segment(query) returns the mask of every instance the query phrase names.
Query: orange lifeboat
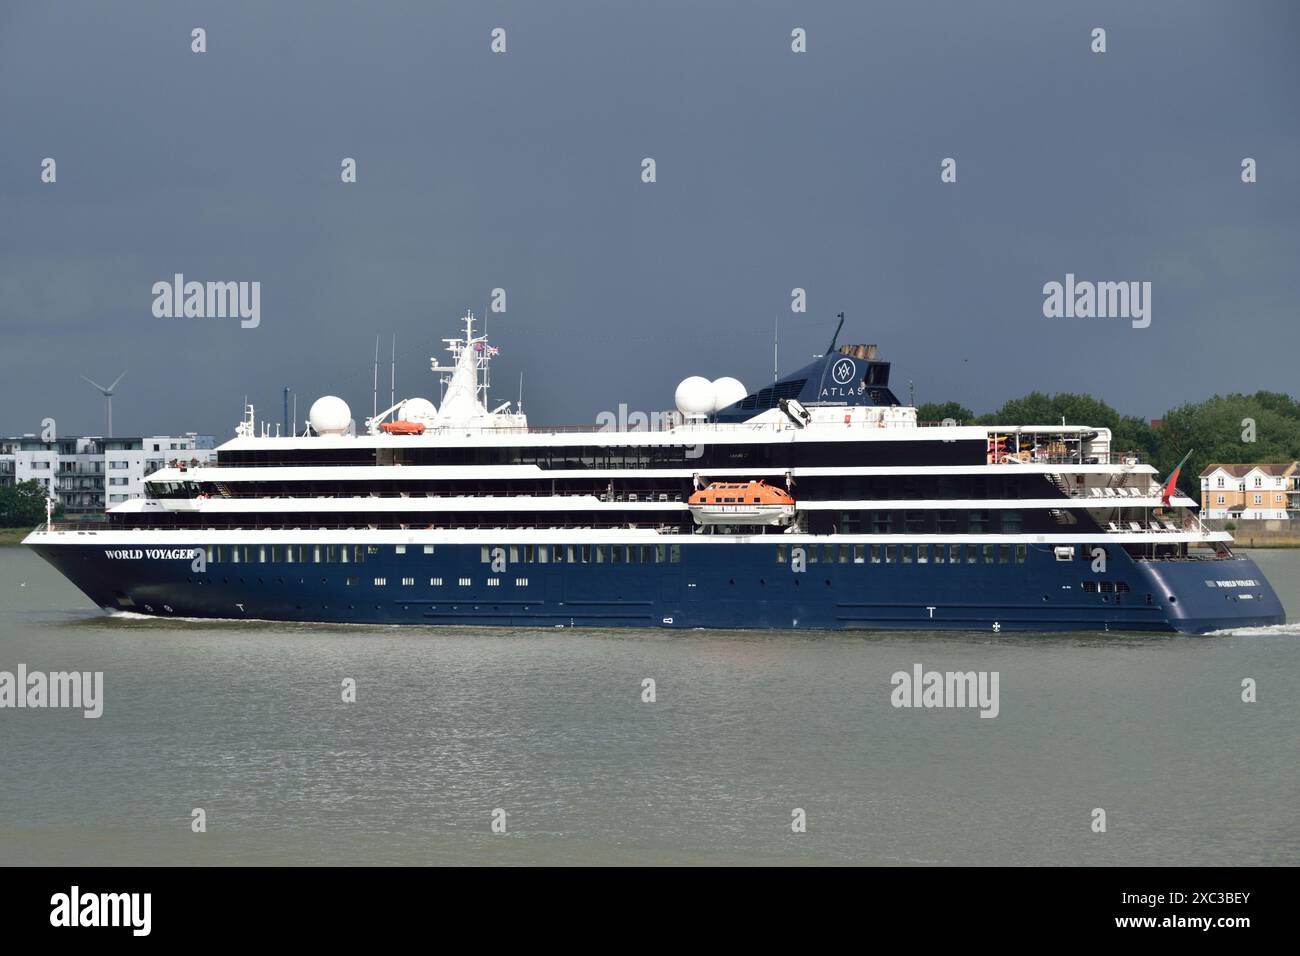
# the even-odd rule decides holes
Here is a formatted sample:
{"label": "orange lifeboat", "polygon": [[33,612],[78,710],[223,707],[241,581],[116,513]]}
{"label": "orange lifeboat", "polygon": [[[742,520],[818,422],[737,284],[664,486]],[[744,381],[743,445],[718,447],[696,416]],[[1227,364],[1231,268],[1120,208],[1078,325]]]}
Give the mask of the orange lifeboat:
{"label": "orange lifeboat", "polygon": [[391,422],[385,422],[380,425],[381,430],[387,434],[400,435],[419,435],[423,434],[426,427],[422,424],[406,421],[399,420]]}
{"label": "orange lifeboat", "polygon": [[795,516],[795,501],[789,493],[760,480],[744,482],[715,482],[692,494],[688,500],[688,507],[697,523],[703,525],[769,525],[786,524]]}

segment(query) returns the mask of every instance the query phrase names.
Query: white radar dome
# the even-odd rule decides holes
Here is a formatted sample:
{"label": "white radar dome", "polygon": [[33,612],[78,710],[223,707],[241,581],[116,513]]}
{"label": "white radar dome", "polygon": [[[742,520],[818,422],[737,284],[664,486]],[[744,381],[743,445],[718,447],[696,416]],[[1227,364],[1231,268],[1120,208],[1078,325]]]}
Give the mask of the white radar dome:
{"label": "white radar dome", "polygon": [[731,405],[748,395],[748,391],[740,381],[732,377],[723,377],[716,380],[712,383],[714,395],[714,411],[718,411]]}
{"label": "white radar dome", "polygon": [[436,407],[432,402],[426,399],[416,397],[403,402],[398,412],[398,419],[420,424],[431,425],[436,417]]}
{"label": "white radar dome", "polygon": [[709,415],[714,411],[714,384],[702,376],[692,376],[683,380],[677,387],[675,394],[675,402],[678,410],[683,416],[694,417]]}
{"label": "white radar dome", "polygon": [[313,430],[319,435],[341,435],[347,431],[351,418],[350,408],[345,401],[335,396],[325,396],[315,400],[310,409],[308,419]]}

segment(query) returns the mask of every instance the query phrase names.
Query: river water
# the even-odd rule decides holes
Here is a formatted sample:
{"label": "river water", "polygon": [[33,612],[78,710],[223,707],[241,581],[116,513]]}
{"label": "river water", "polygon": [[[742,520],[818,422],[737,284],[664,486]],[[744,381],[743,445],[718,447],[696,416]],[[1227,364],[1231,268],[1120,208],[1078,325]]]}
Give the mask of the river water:
{"label": "river water", "polygon": [[[1300,625],[1244,630],[1203,637],[917,633],[694,632],[453,629],[160,621],[103,615],[51,568],[21,547],[0,548],[0,671],[103,671],[103,716],[87,720],[79,710],[0,709],[0,863],[636,864],[1295,864],[1300,857]],[[998,714],[990,720],[974,709],[894,708],[891,674],[927,670],[998,672]],[[1300,615],[1300,550],[1254,552],[1293,617]],[[1257,683],[1257,702],[1241,701],[1246,678]],[[207,832],[191,832],[195,809],[202,809]],[[356,702],[342,700],[347,679],[355,680]],[[1097,808],[1105,811],[1105,832],[1093,832]],[[645,680],[653,680],[654,702],[643,701]]]}

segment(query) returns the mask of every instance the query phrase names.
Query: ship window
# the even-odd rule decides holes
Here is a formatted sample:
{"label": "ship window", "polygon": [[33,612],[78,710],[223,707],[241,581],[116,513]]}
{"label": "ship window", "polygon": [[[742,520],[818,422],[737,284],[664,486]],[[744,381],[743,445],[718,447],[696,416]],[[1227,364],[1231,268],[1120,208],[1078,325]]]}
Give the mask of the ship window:
{"label": "ship window", "polygon": [[564,563],[564,547],[560,545],[554,545],[552,548],[552,559],[553,563]]}
{"label": "ship window", "polygon": [[472,585],[472,579],[467,577],[462,577],[458,579],[458,585],[462,587],[467,587]]}
{"label": "ship window", "polygon": [[524,545],[523,550],[524,557],[523,559],[525,563],[534,563],[534,549],[533,545]]}
{"label": "ship window", "polygon": [[282,546],[276,545],[270,546],[270,563],[282,563],[283,554],[282,551]]}
{"label": "ship window", "polygon": [[675,544],[670,546],[670,563],[680,563],[680,545]]}
{"label": "ship window", "polygon": [[846,545],[840,545],[838,551],[838,563],[849,563],[850,557],[850,546]]}
{"label": "ship window", "polygon": [[615,545],[611,547],[611,554],[610,552],[611,563],[622,563],[624,547],[622,546]]}
{"label": "ship window", "polygon": [[966,547],[966,560],[968,564],[974,564],[978,563],[978,546],[973,544],[968,544]]}
{"label": "ship window", "polygon": [[517,564],[519,561],[519,551],[518,546],[509,546],[509,552],[508,559],[510,564]]}
{"label": "ship window", "polygon": [[934,556],[934,563],[945,563],[947,550],[946,545],[935,545]]}
{"label": "ship window", "polygon": [[923,511],[908,510],[904,513],[905,531],[910,534],[924,533],[926,522],[926,517]]}
{"label": "ship window", "polygon": [[968,513],[968,533],[974,534],[985,533],[988,529],[988,514],[986,510],[974,509]]}
{"label": "ship window", "polygon": [[367,553],[373,555],[377,555],[379,552],[379,546],[375,545],[367,546]]}
{"label": "ship window", "polygon": [[423,545],[423,554],[431,554],[435,553],[435,545]]}
{"label": "ship window", "polygon": [[598,545],[594,547],[595,563],[605,563],[607,554],[605,545]]}
{"label": "ship window", "polygon": [[786,546],[782,544],[778,544],[775,548],[775,562],[778,564],[783,564],[787,561]]}
{"label": "ship window", "polygon": [[495,587],[500,585],[500,579],[495,577],[490,577],[486,579],[486,586],[491,587]]}
{"label": "ship window", "polygon": [[414,577],[402,577],[402,586],[414,586],[415,581]]}
{"label": "ship window", "polygon": [[350,563],[351,551],[350,546],[344,545],[339,547],[339,557],[340,563]]}
{"label": "ship window", "polygon": [[537,563],[549,563],[551,553],[548,546],[543,545],[538,547],[536,553]]}
{"label": "ship window", "polygon": [[[577,555],[581,552],[578,552],[575,546],[570,545],[565,546],[566,554],[566,563],[577,563]],[[583,556],[583,562],[587,559]]]}
{"label": "ship window", "polygon": [[961,561],[961,545],[954,544],[949,546],[949,564],[959,564]]}
{"label": "ship window", "polygon": [[917,546],[917,563],[929,563],[930,559],[930,546],[927,544]]}
{"label": "ship window", "polygon": [[395,554],[406,554],[406,545],[395,545]]}
{"label": "ship window", "polygon": [[940,534],[953,534],[957,533],[957,512],[950,510],[940,510],[937,516],[937,527]]}
{"label": "ship window", "polygon": [[887,545],[885,548],[885,564],[892,564],[897,562],[897,545]]}
{"label": "ship window", "polygon": [[757,497],[752,498],[752,503],[756,504],[760,504],[761,502],[761,498]]}
{"label": "ship window", "polygon": [[807,551],[806,558],[806,563],[810,564],[818,562],[818,548],[815,546],[810,546],[805,550]]}
{"label": "ship window", "polygon": [[1002,517],[1002,531],[1009,534],[1021,532],[1023,526],[1022,515],[1020,511],[1016,510],[1008,510],[1003,512]]}
{"label": "ship window", "polygon": [[902,563],[907,564],[913,564],[915,547],[911,545],[905,545],[901,547],[902,557]]}
{"label": "ship window", "polygon": [[654,546],[655,554],[655,563],[659,564],[666,563],[667,554],[666,553],[666,546],[660,545]]}
{"label": "ship window", "polygon": [[1007,544],[1000,544],[998,547],[998,563],[1003,564],[1011,563],[1011,546]]}
{"label": "ship window", "polygon": [[322,551],[321,546],[318,544],[312,546],[312,563],[322,563]]}
{"label": "ship window", "polygon": [[888,534],[890,530],[891,513],[887,511],[875,511],[873,514],[873,533],[878,534]]}
{"label": "ship window", "polygon": [[443,579],[440,577],[430,577],[430,586],[437,587],[441,587],[443,583]]}
{"label": "ship window", "polygon": [[581,563],[592,563],[592,547],[589,545],[583,545],[580,552],[581,556]]}
{"label": "ship window", "polygon": [[991,544],[987,544],[983,546],[983,563],[990,564],[994,563],[994,556],[995,546]]}
{"label": "ship window", "polygon": [[1103,593],[1113,593],[1115,589],[1113,581],[1101,581],[1099,584],[1099,590]]}
{"label": "ship window", "polygon": [[372,580],[374,581],[374,586],[386,586],[386,577],[376,577]]}
{"label": "ship window", "polygon": [[359,584],[359,577],[349,576],[345,580],[347,586],[355,586]]}
{"label": "ship window", "polygon": [[853,545],[853,563],[864,563],[865,559],[864,554],[865,550],[864,545]]}
{"label": "ship window", "polygon": [[881,563],[881,548],[882,546],[874,544],[870,546],[870,563],[877,564]]}
{"label": "ship window", "polygon": [[365,559],[365,553],[361,545],[357,545],[353,547],[353,559],[355,563],[363,563]]}
{"label": "ship window", "polygon": [[1097,582],[1093,581],[1084,581],[1082,584],[1082,590],[1086,593],[1096,593],[1098,589]]}
{"label": "ship window", "polygon": [[834,545],[824,545],[822,549],[822,559],[823,563],[834,563]]}
{"label": "ship window", "polygon": [[641,554],[642,554],[641,563],[647,564],[651,563],[651,546],[643,544]]}
{"label": "ship window", "polygon": [[1015,557],[1016,563],[1021,564],[1025,563],[1027,559],[1027,546],[1022,544],[1015,545]]}
{"label": "ship window", "polygon": [[1070,561],[1074,560],[1075,554],[1075,550],[1073,546],[1059,546],[1053,549],[1056,561]]}

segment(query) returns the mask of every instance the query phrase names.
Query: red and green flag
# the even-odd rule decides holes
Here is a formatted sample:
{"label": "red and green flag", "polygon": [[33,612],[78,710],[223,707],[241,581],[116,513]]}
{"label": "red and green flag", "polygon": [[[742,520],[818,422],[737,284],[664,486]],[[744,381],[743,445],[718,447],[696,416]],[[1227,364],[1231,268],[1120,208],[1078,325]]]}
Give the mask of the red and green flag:
{"label": "red and green flag", "polygon": [[1181,469],[1190,457],[1193,451],[1189,451],[1176,466],[1165,481],[1162,496],[1162,501],[1165,506],[1169,506],[1171,498],[1176,492],[1176,485]]}

